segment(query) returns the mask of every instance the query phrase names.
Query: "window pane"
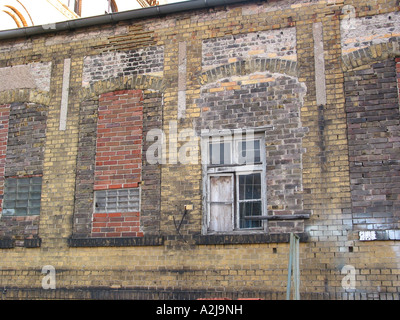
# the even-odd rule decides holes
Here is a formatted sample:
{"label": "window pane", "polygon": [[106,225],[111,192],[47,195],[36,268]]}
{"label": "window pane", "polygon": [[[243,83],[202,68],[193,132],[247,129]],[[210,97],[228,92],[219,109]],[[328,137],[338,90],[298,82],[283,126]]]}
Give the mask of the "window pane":
{"label": "window pane", "polygon": [[246,217],[257,216],[261,216],[262,214],[261,201],[256,201],[252,202],[241,202],[239,205],[239,220],[240,228],[261,228],[262,226],[262,221],[260,220],[247,220],[243,219]]}
{"label": "window pane", "polygon": [[102,212],[106,213],[119,212],[135,212],[139,211],[139,188],[133,188],[129,189],[117,189],[97,191],[95,193],[95,212],[98,213]]}
{"label": "window pane", "polygon": [[260,146],[260,140],[249,140],[251,141],[243,140],[245,141],[240,141],[238,144],[239,157],[238,162],[241,164],[248,164],[257,163],[261,161]]}
{"label": "window pane", "polygon": [[239,178],[239,200],[244,200],[261,199],[261,174],[259,173],[253,173],[255,174],[244,175],[240,175]]}
{"label": "window pane", "polygon": [[40,177],[34,177],[30,178],[6,178],[5,181],[4,195],[3,212],[4,215],[18,215],[22,216],[27,215],[39,215],[40,211],[41,188],[42,178]]}
{"label": "window pane", "polygon": [[209,163],[212,165],[226,164],[230,164],[232,163],[231,156],[231,143],[229,142],[225,142],[223,143],[210,143],[209,146],[209,151],[210,159]]}

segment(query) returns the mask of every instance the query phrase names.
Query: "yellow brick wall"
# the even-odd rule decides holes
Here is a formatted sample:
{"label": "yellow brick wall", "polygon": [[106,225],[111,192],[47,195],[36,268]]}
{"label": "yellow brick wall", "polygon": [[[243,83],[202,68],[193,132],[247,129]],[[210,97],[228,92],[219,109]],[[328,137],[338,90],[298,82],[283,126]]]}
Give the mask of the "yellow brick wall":
{"label": "yellow brick wall", "polygon": [[[246,244],[196,244],[193,235],[200,234],[202,219],[202,171],[199,152],[197,165],[166,164],[161,167],[161,212],[160,234],[166,238],[161,246],[105,247],[69,247],[68,242],[72,232],[79,119],[79,110],[81,101],[83,60],[85,56],[97,54],[109,43],[110,37],[101,35],[107,25],[86,30],[96,35],[81,40],[73,34],[59,33],[14,40],[31,45],[28,49],[1,51],[3,47],[16,45],[11,41],[0,41],[0,67],[24,64],[34,61],[52,62],[50,89],[48,93],[25,89],[0,93],[0,104],[18,101],[31,101],[49,104],[39,234],[42,242],[39,248],[22,248],[0,249],[0,287],[4,289],[1,299],[59,298],[64,299],[74,298],[93,299],[101,297],[114,298],[183,298],[194,299],[204,297],[258,297],[266,299],[285,299],[289,245],[285,242]],[[310,129],[303,141],[303,146],[307,151],[302,157],[304,209],[313,210],[310,219],[305,222],[305,232],[312,231],[308,241],[300,243],[301,296],[305,299],[398,299],[400,287],[400,251],[397,241],[381,241],[361,242],[347,224],[351,219],[351,203],[346,124],[343,65],[341,60],[340,31],[341,8],[347,4],[355,7],[360,17],[399,11],[395,1],[337,1],[282,5],[283,10],[242,15],[242,5],[215,9],[215,19],[195,19],[197,12],[187,12],[164,18],[154,18],[157,27],[152,35],[152,43],[164,47],[163,131],[168,135],[170,121],[177,121],[179,130],[192,128],[201,111],[194,101],[200,97],[201,85],[198,78],[202,71],[202,40],[211,38],[291,27],[295,26],[297,34],[297,62],[299,66],[299,81],[306,84],[307,90],[300,112],[302,124]],[[323,110],[325,125],[322,137],[319,122],[321,111],[316,103],[314,58],[312,28],[314,22],[322,22],[325,53],[327,103]],[[178,43],[183,41],[187,43],[187,69],[186,118],[178,121]],[[67,128],[64,132],[59,130],[63,61],[67,58],[72,58]],[[346,292],[343,288],[341,271],[344,265],[353,265],[356,271],[356,290]],[[42,288],[42,268],[47,265],[55,266],[57,283],[55,290]],[[173,219],[180,221],[185,204],[194,205],[180,231],[182,236],[177,235]],[[148,19],[132,23],[149,29],[154,20]],[[54,37],[65,37],[65,43],[46,43]],[[326,161],[321,161],[321,142],[326,151]],[[134,27],[127,36],[135,40]],[[120,22],[119,27],[131,26],[129,22]],[[201,10],[201,15],[214,14],[214,8],[207,13]],[[248,75],[248,81],[261,80]],[[172,29],[168,23],[172,19],[175,23]],[[267,7],[267,2],[261,1],[260,5]]]}

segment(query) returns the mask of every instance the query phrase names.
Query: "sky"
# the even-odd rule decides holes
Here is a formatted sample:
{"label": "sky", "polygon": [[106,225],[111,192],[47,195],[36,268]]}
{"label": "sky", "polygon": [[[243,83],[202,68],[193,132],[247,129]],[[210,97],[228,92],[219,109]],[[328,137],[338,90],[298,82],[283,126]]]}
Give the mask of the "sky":
{"label": "sky", "polygon": [[[104,9],[108,7],[107,0],[84,0],[82,10],[82,17],[87,17],[87,16],[103,14],[104,13]],[[135,9],[140,9],[141,7],[136,0],[116,0],[117,6],[118,6],[119,12],[124,11]],[[188,0],[159,0],[159,4],[162,5],[169,3],[173,3],[186,1]],[[63,0],[61,1],[67,4],[69,0]]]}
{"label": "sky", "polygon": [[[101,4],[99,0],[84,0],[82,10],[82,16],[85,17],[92,15],[104,14],[104,9]],[[124,11],[135,9],[140,9],[141,7],[136,0],[116,0],[119,12]],[[159,0],[159,4],[162,5],[169,3],[181,2],[186,0]],[[103,0],[104,3],[103,6],[108,7],[107,0]]]}
{"label": "sky", "polygon": [[[123,11],[132,9],[132,3],[136,3],[137,5],[137,1],[135,0],[117,0],[119,11]],[[187,1],[188,0],[159,0],[159,4],[161,5],[167,3],[165,2],[171,3]],[[139,4],[138,6],[140,7]]]}
{"label": "sky", "polygon": [[[10,8],[15,8],[24,17],[27,22],[27,26],[38,25],[44,25],[67,20],[68,19],[60,10],[56,9],[57,5],[62,7],[60,3],[55,0],[25,0],[21,1],[15,0],[0,0],[0,30],[12,29],[17,28],[17,24],[12,17],[13,13]],[[82,18],[87,17],[105,14],[108,8],[108,0],[84,0],[82,8]],[[136,0],[116,0],[117,5],[120,12],[129,10],[140,9],[141,7]],[[169,3],[183,2],[189,0],[159,0],[159,4],[162,5]],[[60,0],[60,2],[68,6],[70,2],[72,10],[74,1]]]}

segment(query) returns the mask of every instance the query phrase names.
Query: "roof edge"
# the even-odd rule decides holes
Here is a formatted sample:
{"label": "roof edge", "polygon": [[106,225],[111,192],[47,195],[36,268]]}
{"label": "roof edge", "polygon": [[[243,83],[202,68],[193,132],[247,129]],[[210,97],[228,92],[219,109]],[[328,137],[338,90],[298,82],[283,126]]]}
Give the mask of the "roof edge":
{"label": "roof edge", "polygon": [[51,33],[53,33],[87,27],[111,23],[116,23],[122,21],[131,20],[161,16],[176,13],[193,10],[215,7],[217,6],[230,5],[249,2],[245,0],[189,0],[191,1],[174,3],[164,5],[114,13],[65,21],[50,24],[21,28],[0,31],[0,40],[13,39]]}

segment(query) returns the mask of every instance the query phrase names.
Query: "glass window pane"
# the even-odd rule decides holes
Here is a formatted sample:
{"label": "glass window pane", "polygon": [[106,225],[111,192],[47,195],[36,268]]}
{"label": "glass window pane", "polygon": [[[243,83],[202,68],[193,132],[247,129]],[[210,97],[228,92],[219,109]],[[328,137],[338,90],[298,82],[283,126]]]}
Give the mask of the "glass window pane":
{"label": "glass window pane", "polygon": [[17,195],[17,200],[27,200],[29,197],[29,193],[27,192],[18,192]]}
{"label": "glass window pane", "polygon": [[40,206],[40,199],[38,200],[29,200],[29,207],[39,208]]}
{"label": "glass window pane", "polygon": [[3,209],[3,214],[8,215],[16,215],[39,214],[40,209],[41,189],[41,185],[42,177],[33,177],[31,178],[7,178],[5,181],[5,187]]}
{"label": "glass window pane", "polygon": [[139,188],[133,188],[129,189],[117,189],[97,191],[95,193],[95,212],[99,213],[102,212],[109,213],[116,212],[120,212],[139,211]]}
{"label": "glass window pane", "polygon": [[14,209],[15,207],[16,201],[6,200],[5,200],[3,204],[3,208],[6,209]]}
{"label": "glass window pane", "polygon": [[18,215],[27,215],[27,209],[26,207],[24,208],[16,208],[15,210],[15,214]]}
{"label": "glass window pane", "polygon": [[16,186],[17,184],[17,179],[13,178],[8,178],[6,181],[7,186],[12,187],[12,186]]}
{"label": "glass window pane", "polygon": [[240,228],[261,228],[262,226],[262,221],[260,220],[248,220],[243,218],[247,217],[256,216],[261,216],[262,214],[261,201],[257,201],[253,202],[241,202],[239,205],[239,220]]}
{"label": "glass window pane", "polygon": [[29,210],[28,214],[31,215],[39,215],[40,213],[40,207],[37,207],[33,208],[29,208]]}
{"label": "glass window pane", "polygon": [[261,199],[261,174],[259,173],[253,173],[255,174],[244,175],[240,175],[239,178],[239,200],[244,200]]}
{"label": "glass window pane", "polygon": [[231,143],[229,142],[225,142],[221,143],[210,143],[209,145],[210,165],[230,164],[232,163],[231,156]]}
{"label": "glass window pane", "polygon": [[257,163],[261,161],[260,144],[260,140],[239,141],[238,146],[239,155],[238,160],[239,164],[248,164]]}
{"label": "glass window pane", "polygon": [[14,215],[15,213],[15,209],[7,209],[3,208],[2,214],[5,215]]}
{"label": "glass window pane", "polygon": [[29,189],[30,189],[30,192],[36,192],[40,193],[41,191],[41,185],[38,185],[35,184],[31,185]]}
{"label": "glass window pane", "polygon": [[33,185],[37,185],[41,186],[42,182],[42,177],[35,177],[31,178],[31,184]]}
{"label": "glass window pane", "polygon": [[29,180],[31,179],[17,179],[17,183],[18,187],[23,186],[29,186],[30,182]]}
{"label": "glass window pane", "polygon": [[28,206],[28,200],[17,200],[16,203],[16,208],[27,208]]}

